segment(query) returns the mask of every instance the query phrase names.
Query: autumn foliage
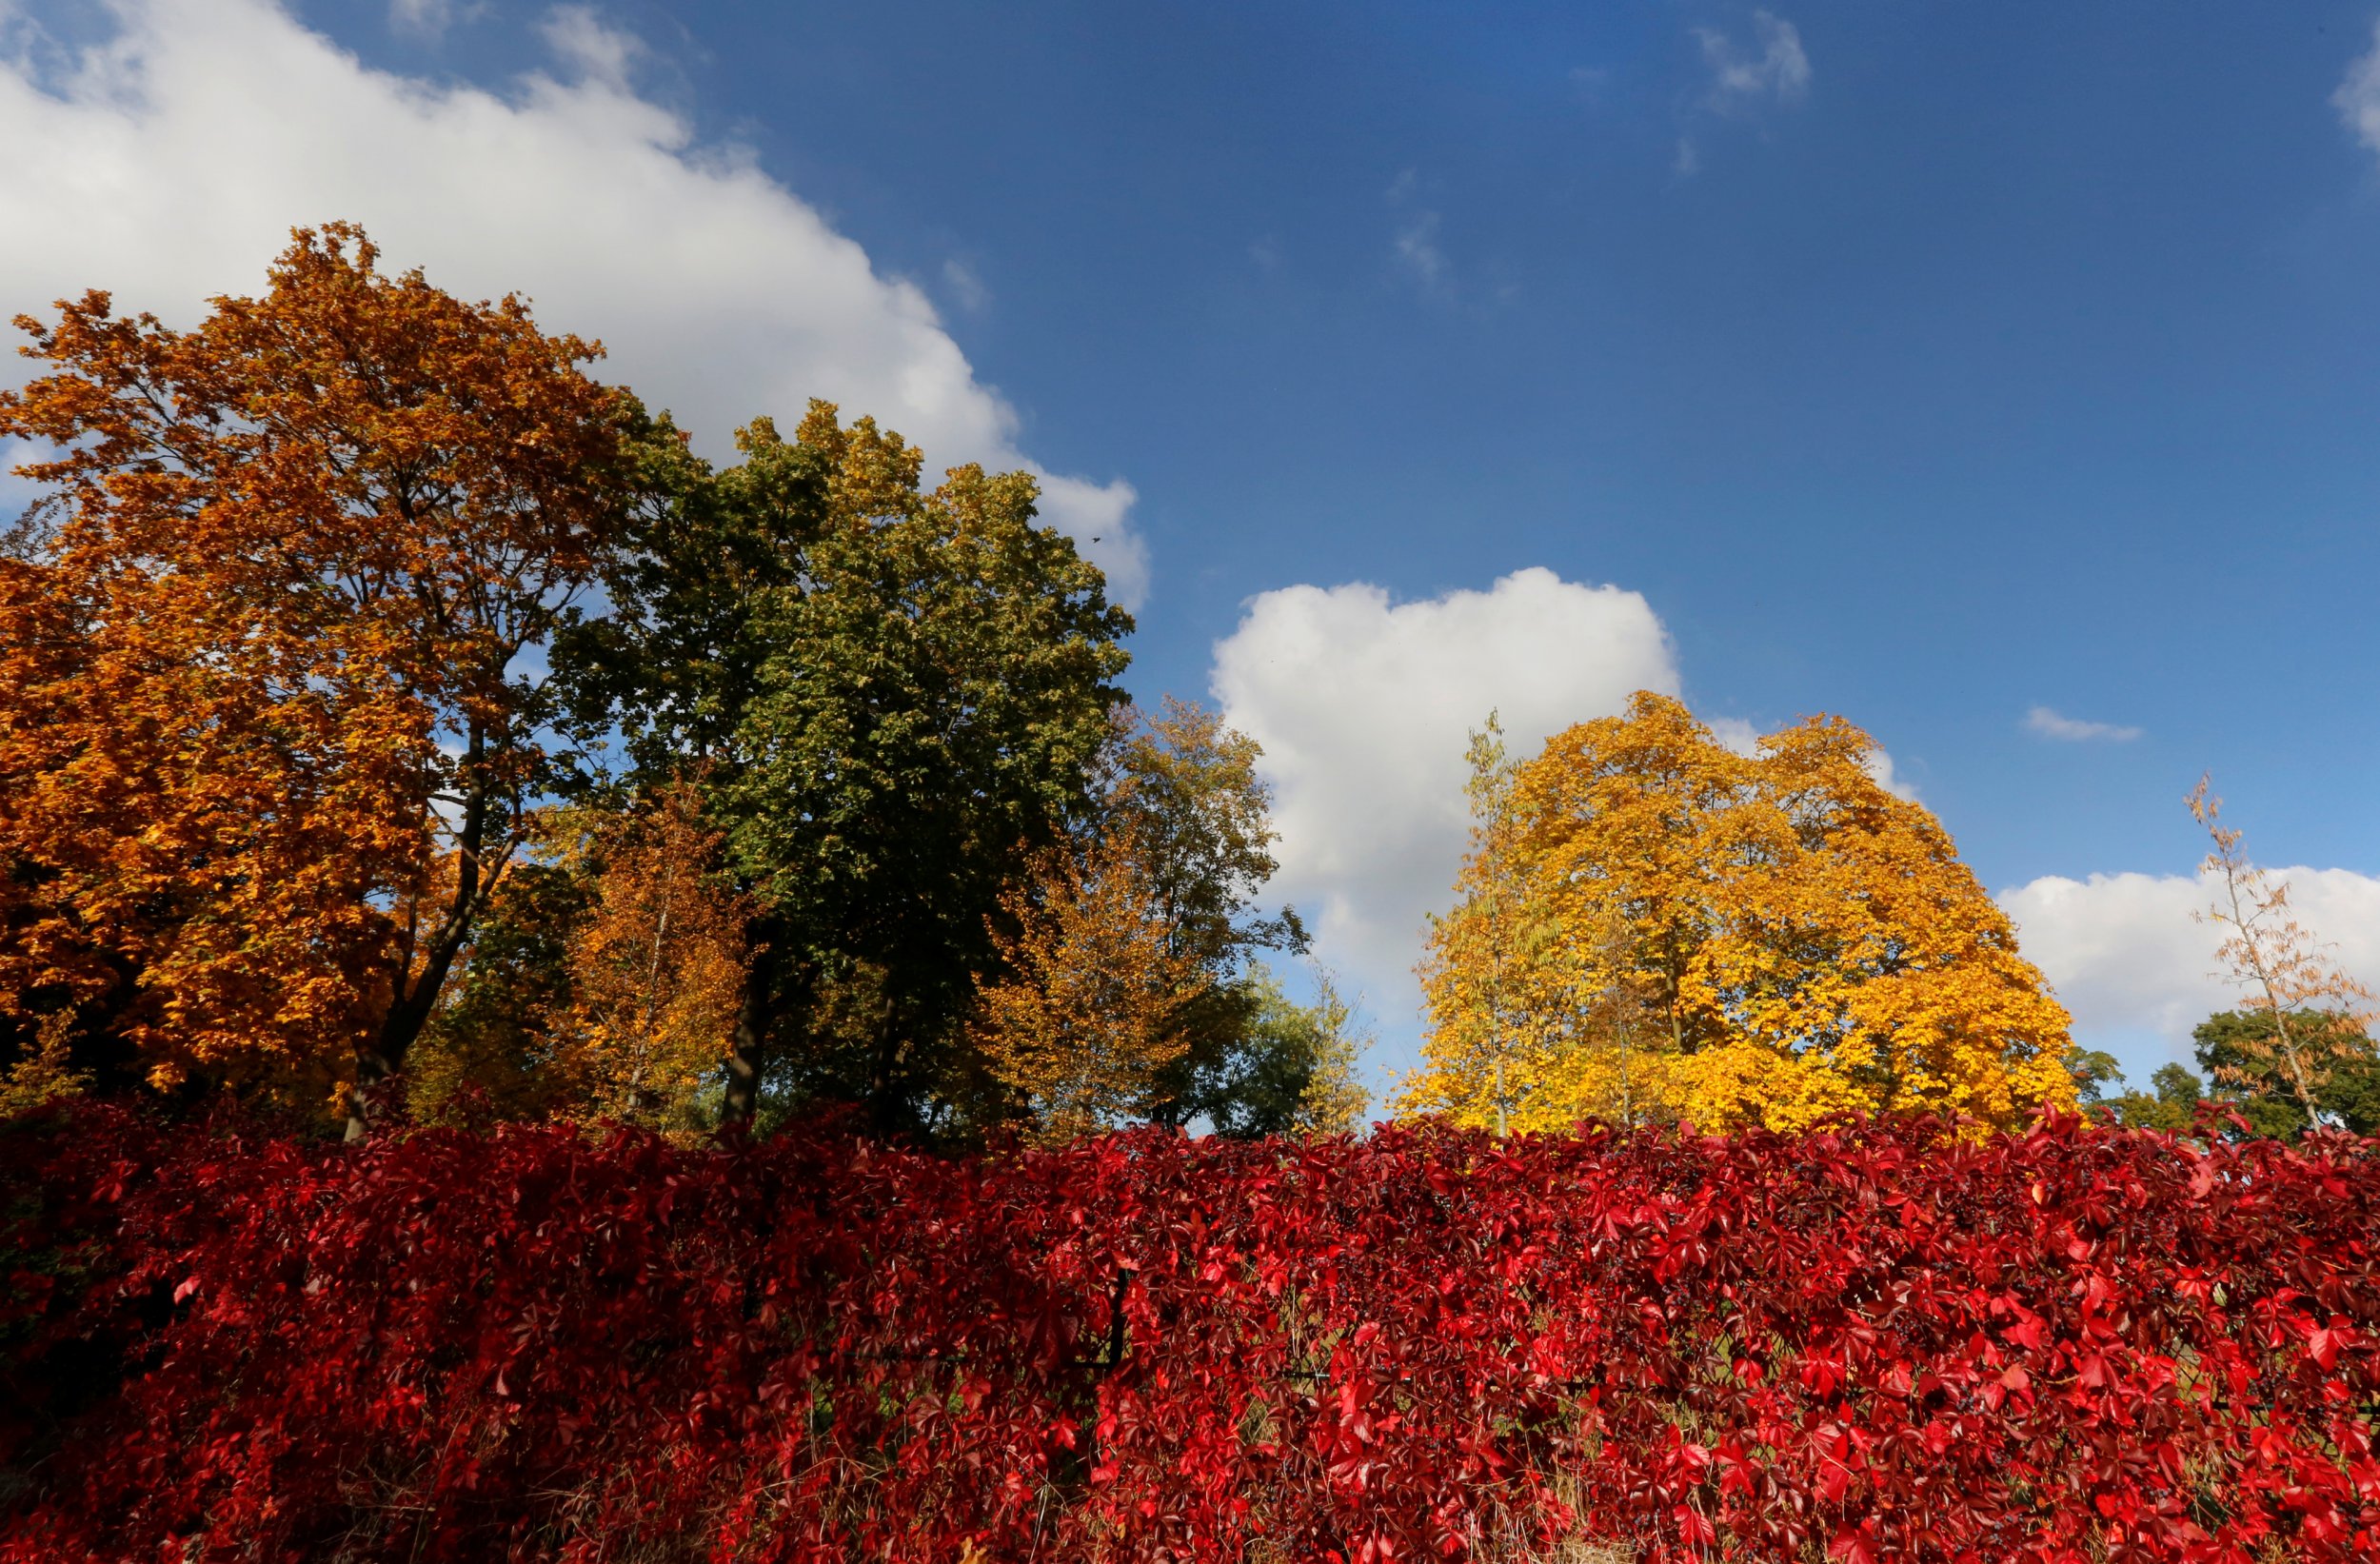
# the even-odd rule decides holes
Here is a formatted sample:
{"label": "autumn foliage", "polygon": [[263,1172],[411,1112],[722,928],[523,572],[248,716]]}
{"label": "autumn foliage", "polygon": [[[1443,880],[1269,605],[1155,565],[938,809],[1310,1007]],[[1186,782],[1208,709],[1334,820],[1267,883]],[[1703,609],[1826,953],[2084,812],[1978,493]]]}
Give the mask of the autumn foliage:
{"label": "autumn foliage", "polygon": [[359,230],[301,231],[258,298],[221,298],[193,330],[115,313],[104,292],[62,304],[54,324],[20,317],[38,373],[22,391],[0,393],[0,438],[30,441],[36,457],[17,469],[44,490],[0,564],[0,1023],[67,1013],[136,1049],[161,1084],[197,1069],[235,1079],[272,1075],[323,1100],[339,1082],[397,1068],[549,779],[551,712],[513,660],[550,632],[592,581],[618,510],[614,394],[580,372],[595,347],[538,331],[518,300],[470,306],[408,274],[388,275]]}
{"label": "autumn foliage", "polygon": [[1011,931],[995,935],[1003,974],[977,995],[973,1039],[990,1073],[1024,1104],[1042,1136],[1061,1140],[1147,1117],[1158,1104],[1160,1078],[1188,1051],[1183,1014],[1206,987],[1196,959],[1175,947],[1173,921],[1140,865],[1141,854],[1128,834],[1104,838],[1079,854],[1054,850],[1041,856],[1036,875],[1002,900]]}
{"label": "autumn foliage", "polygon": [[1259,955],[1307,951],[1294,910],[1259,911],[1277,842],[1256,742],[1194,704],[1134,711],[1119,684],[1131,624],[1066,537],[1037,521],[1032,477],[954,467],[935,488],[901,436],[814,402],[790,441],[756,417],[720,468],[511,300],[460,302],[338,225],[298,232],[257,298],[222,298],[188,331],[89,295],[24,327],[38,371],[0,410],[38,498],[0,540],[0,1564],[105,1560],[1387,1560],[2333,1561],[2380,1554],[2380,1155],[2333,1127],[2380,1114],[2360,988],[2330,968],[2200,793],[2248,1012],[2201,1051],[2248,1111],[2286,1090],[2291,1146],[2204,1117],[2186,1071],[2143,1102],[2185,1135],[2115,1131],[2065,1114],[2115,1062],[2070,1053],[2064,1014],[1933,815],[1880,782],[1866,735],[1819,717],[1737,749],[1656,694],[1515,761],[1491,724],[1473,748],[1474,843],[1425,968],[1433,1031],[1398,1123],[1359,1141],[1361,1024],[1327,972],[1301,1005]]}
{"label": "autumn foliage", "polygon": [[719,834],[705,829],[693,788],[682,786],[665,791],[641,811],[594,819],[583,852],[595,860],[591,914],[573,930],[569,950],[574,1002],[559,1022],[561,1033],[585,1083],[585,1099],[598,1116],[649,1124],[661,1104],[679,1101],[714,1071],[725,1051],[744,979],[748,909],[718,881]]}
{"label": "autumn foliage", "polygon": [[2017,949],[2013,930],[1927,808],[1894,795],[1871,772],[1874,742],[1841,719],[1814,718],[1762,739],[1752,755],[1728,748],[1675,700],[1644,692],[1624,715],[1577,723],[1524,763],[1475,750],[1475,837],[1452,913],[1437,924],[1425,975],[1434,1030],[1407,1102],[1479,1123],[1557,1128],[1580,1117],[1681,1117],[1700,1124],[1801,1129],[1843,1113],[1946,1113],[2012,1127],[2072,1099],[2066,1014]]}
{"label": "autumn foliage", "polygon": [[1422,1126],[1356,1141],[1195,1141],[1157,1132],[957,1161],[883,1149],[818,1127],[720,1149],[539,1128],[386,1136],[349,1149],[154,1127],[81,1105],[18,1121],[0,1136],[0,1338],[7,1346],[0,1560],[230,1558],[1240,1559],[1557,1558],[1584,1542],[1624,1545],[1644,1560],[2350,1561],[2379,1549],[2380,1163],[2366,1141],[2208,1143],[2056,1119],[2026,1135],[1966,1142],[1920,1120],[1792,1138],[1656,1133],[1510,1139]]}

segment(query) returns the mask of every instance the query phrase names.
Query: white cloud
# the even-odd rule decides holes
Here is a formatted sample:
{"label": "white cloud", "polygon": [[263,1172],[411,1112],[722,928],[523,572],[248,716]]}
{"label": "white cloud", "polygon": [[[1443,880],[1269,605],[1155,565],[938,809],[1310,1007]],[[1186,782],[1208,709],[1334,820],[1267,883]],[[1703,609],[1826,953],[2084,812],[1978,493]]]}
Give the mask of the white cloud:
{"label": "white cloud", "polygon": [[1743,719],[1731,717],[1704,719],[1716,741],[1725,748],[1739,756],[1755,757],[1759,754],[1759,742],[1763,735],[1756,725]]}
{"label": "white cloud", "polygon": [[618,94],[628,94],[630,69],[645,51],[641,39],[609,25],[589,5],[563,4],[554,6],[539,25],[538,32],[558,59],[585,80],[600,84]]}
{"label": "white cloud", "polygon": [[[347,217],[366,224],[393,264],[424,266],[433,281],[464,295],[527,294],[545,327],[604,338],[611,352],[604,371],[677,413],[705,450],[724,455],[730,430],[759,412],[792,418],[816,394],[901,429],[942,465],[969,460],[1042,471],[1045,514],[1106,568],[1119,598],[1138,602],[1147,583],[1144,546],[1129,526],[1130,485],[1045,472],[1020,451],[1017,412],[976,375],[918,287],[876,272],[864,251],[734,147],[700,144],[685,119],[631,88],[638,45],[580,6],[555,10],[544,31],[559,66],[495,91],[374,71],[267,0],[114,0],[115,37],[72,52],[35,38],[0,56],[0,317],[94,286],[113,289],[122,305],[188,323],[210,293],[253,290],[292,225]],[[452,8],[402,0],[392,17],[433,22]],[[10,356],[0,376],[22,377],[26,366]]]}
{"label": "white cloud", "polygon": [[[2095,874],[2082,881],[2051,875],[1997,893],[1996,899],[2018,924],[2020,950],[2042,970],[2074,1019],[2077,1040],[2119,1053],[2135,1086],[2165,1059],[2190,1059],[2190,1029],[2213,1012],[2237,1006],[2240,992],[2213,975],[2221,931],[2192,917],[2211,902],[2214,886],[2192,875]],[[2380,980],[2380,879],[2347,870],[2300,867],[2273,871],[2273,877],[2290,884],[2292,913],[2319,938],[2336,942],[2330,953],[2350,974]]]}
{"label": "white cloud", "polygon": [[2059,741],[2080,742],[2099,741],[2124,742],[2139,739],[2145,731],[2139,727],[2068,718],[2047,706],[2035,705],[2029,710],[2024,724],[2027,730],[2039,736]]}
{"label": "white cloud", "polygon": [[1698,173],[1701,166],[1699,153],[1696,142],[1690,137],[1681,136],[1676,143],[1672,167],[1673,173],[1678,178],[1690,178]]}
{"label": "white cloud", "polygon": [[2380,152],[2380,22],[2374,23],[2372,49],[2353,61],[2330,100],[2347,126],[2366,148]]}
{"label": "white cloud", "polygon": [[1463,789],[1467,736],[1496,709],[1514,753],[1533,756],[1549,736],[1575,723],[1617,712],[1636,690],[1677,691],[1677,667],[1662,623],[1639,594],[1567,582],[1542,567],[1508,574],[1486,591],[1464,590],[1398,604],[1377,585],[1291,586],[1252,599],[1237,630],[1215,647],[1212,691],[1229,720],[1262,743],[1281,837],[1274,893],[1298,905],[1315,925],[1319,956],[1365,991],[1397,1058],[1380,1063],[1408,1063],[1419,992],[1412,974],[1430,910],[1445,908],[1468,830]]}
{"label": "white cloud", "polygon": [[1742,48],[1732,38],[1712,29],[1698,28],[1694,30],[1712,77],[1709,104],[1722,109],[1765,102],[1796,103],[1806,96],[1813,70],[1795,26],[1765,10],[1755,10],[1753,19],[1755,40],[1753,48]]}

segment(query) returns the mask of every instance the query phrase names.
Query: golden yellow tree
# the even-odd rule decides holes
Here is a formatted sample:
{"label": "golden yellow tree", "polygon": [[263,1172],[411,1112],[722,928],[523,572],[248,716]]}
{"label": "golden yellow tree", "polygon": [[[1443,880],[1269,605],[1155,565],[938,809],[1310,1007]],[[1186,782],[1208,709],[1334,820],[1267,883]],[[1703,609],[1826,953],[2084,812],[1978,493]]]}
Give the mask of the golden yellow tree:
{"label": "golden yellow tree", "polygon": [[1028,1109],[1041,1138],[1061,1140],[1152,1114],[1165,1075],[1187,1050],[1184,1011],[1205,992],[1209,980],[1195,953],[1177,948],[1172,921],[1140,865],[1144,855],[1123,831],[1080,850],[1056,849],[1041,855],[1030,879],[1002,897],[1005,928],[993,928],[1003,972],[979,987],[969,1034],[983,1065]]}
{"label": "golden yellow tree", "polygon": [[1764,739],[1750,756],[1727,749],[1676,700],[1639,692],[1624,716],[1575,725],[1515,773],[1510,808],[1518,824],[1500,841],[1476,840],[1456,913],[1441,922],[1426,973],[1434,1027],[1404,1105],[1492,1124],[1498,1105],[1482,1096],[1476,993],[1492,986],[1494,941],[1456,939],[1492,878],[1524,886],[1533,917],[1555,932],[1526,969],[1537,1011],[1561,1020],[1541,1025],[1517,1125],[1544,1129],[1582,1116],[1677,1115],[1711,1127],[1758,1122],[1792,1131],[1841,1113],[1938,1111],[2002,1125],[2072,1099],[2065,1013],[2016,948],[2013,931],[1927,809],[1882,787],[1872,771],[1874,742],[1839,719],[1813,718]]}
{"label": "golden yellow tree", "polygon": [[2287,881],[2276,881],[2245,856],[2242,831],[2220,823],[2221,799],[2211,795],[2211,778],[2204,775],[2185,801],[2194,820],[2209,833],[2212,845],[2202,865],[2202,876],[2214,880],[2216,900],[2197,917],[2228,931],[2216,953],[2225,980],[2244,990],[2244,1010],[2269,1020],[2265,1027],[2239,1029],[2230,1042],[2265,1069],[2234,1069],[2233,1085],[2278,1077],[2311,1120],[2320,1122],[2322,1093],[2342,1062],[2370,1057],[2370,989],[2349,975],[2326,955],[2328,949],[2293,916]]}
{"label": "golden yellow tree", "polygon": [[1422,973],[1431,1028],[1424,1071],[1404,1086],[1406,1112],[1444,1112],[1505,1134],[1512,1128],[1551,1129],[1579,1117],[1571,1101],[1553,1088],[1566,1021],[1563,982],[1557,960],[1558,926],[1521,849],[1525,832],[1515,791],[1519,766],[1509,755],[1498,718],[1493,711],[1482,728],[1470,735],[1466,793],[1472,817],[1470,845],[1457,881],[1458,903],[1448,914],[1435,917]]}

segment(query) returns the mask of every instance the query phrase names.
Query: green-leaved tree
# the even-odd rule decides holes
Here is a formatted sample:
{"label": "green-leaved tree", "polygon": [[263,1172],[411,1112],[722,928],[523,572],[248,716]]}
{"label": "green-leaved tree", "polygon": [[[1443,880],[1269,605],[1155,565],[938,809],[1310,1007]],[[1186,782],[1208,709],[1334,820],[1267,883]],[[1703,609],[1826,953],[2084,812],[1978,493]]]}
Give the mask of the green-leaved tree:
{"label": "green-leaved tree", "polygon": [[1096,806],[1096,766],[1112,728],[1130,618],[1106,601],[1103,577],[1061,533],[1036,522],[1034,480],[963,465],[927,491],[919,450],[864,418],[844,428],[832,406],[815,402],[789,443],[764,418],[740,432],[741,464],[718,471],[692,455],[664,419],[650,425],[643,444],[652,503],[638,522],[629,564],[610,584],[613,616],[566,647],[583,708],[602,708],[622,727],[625,783],[648,789],[684,777],[700,785],[730,875],[755,906],[750,974],[729,1061],[724,1117],[748,1122],[763,1099],[862,1101],[881,1131],[935,1130],[948,1119],[964,1082],[960,1037],[975,974],[994,960],[985,921],[1032,853],[1080,825]]}

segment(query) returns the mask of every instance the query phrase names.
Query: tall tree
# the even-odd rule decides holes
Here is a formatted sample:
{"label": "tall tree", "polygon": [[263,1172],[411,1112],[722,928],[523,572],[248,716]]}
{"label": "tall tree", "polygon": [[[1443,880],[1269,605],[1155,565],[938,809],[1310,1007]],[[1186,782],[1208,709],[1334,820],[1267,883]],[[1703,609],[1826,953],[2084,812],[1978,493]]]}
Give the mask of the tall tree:
{"label": "tall tree", "polygon": [[567,622],[602,563],[625,506],[615,395],[581,372],[598,347],[539,331],[520,299],[470,305],[435,288],[417,271],[388,276],[360,228],[299,230],[258,298],[221,297],[195,330],[114,315],[104,292],[60,304],[55,324],[20,319],[45,374],[0,399],[0,436],[29,440],[41,455],[17,469],[44,490],[0,568],[0,1015],[19,1020],[61,1013],[135,1044],[161,1083],[193,1071],[355,1083],[351,1130],[360,1133],[372,1087],[401,1068],[557,768],[557,712],[526,656]]}
{"label": "tall tree", "polygon": [[920,452],[865,418],[844,428],[832,406],[815,402],[790,443],[762,419],[739,435],[744,462],[718,473],[689,455],[663,420],[640,445],[661,501],[638,518],[632,559],[614,581],[615,616],[567,647],[582,712],[614,715],[625,729],[636,780],[648,786],[697,768],[727,875],[755,906],[748,982],[729,1062],[728,1119],[749,1119],[768,1080],[790,1098],[865,1101],[882,1129],[929,1129],[946,1111],[975,975],[996,963],[985,921],[1033,856],[1077,829],[1094,809],[1096,762],[1109,735],[1129,618],[1105,601],[1103,579],[1061,533],[1037,524],[1032,478],[961,466],[925,491]]}
{"label": "tall tree", "polygon": [[[1676,700],[1639,692],[1624,715],[1576,725],[1518,770],[1512,788],[1521,829],[1505,844],[1477,842],[1453,927],[1484,919],[1479,903],[1508,882],[1561,932],[1525,970],[1535,1014],[1570,1013],[1568,1031],[1543,1045],[1549,1061],[1530,1081],[1532,1128],[1610,1109],[1613,1030],[1593,1023],[1596,1004],[1621,1006],[1627,1038],[1657,1043],[1630,1058],[1639,1083],[1672,1111],[1707,1125],[1756,1122],[1795,1130],[1840,1112],[1942,1111],[2005,1125],[2074,1094],[2065,1064],[2067,1017],[2016,949],[2013,932],[1928,810],[1888,792],[1872,774],[1873,741],[1839,719],[1812,719],[1763,739],[1752,756],[1727,749]],[[1499,1035],[1476,1010],[1510,980],[1492,940],[1439,940],[1432,976],[1435,1027],[1406,1103],[1492,1124],[1507,1104],[1489,1095],[1480,1039]]]}

